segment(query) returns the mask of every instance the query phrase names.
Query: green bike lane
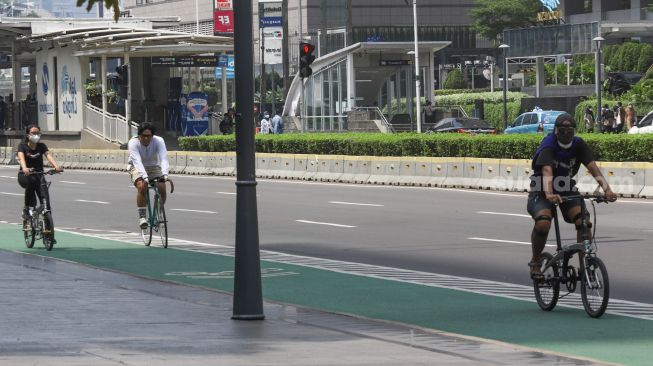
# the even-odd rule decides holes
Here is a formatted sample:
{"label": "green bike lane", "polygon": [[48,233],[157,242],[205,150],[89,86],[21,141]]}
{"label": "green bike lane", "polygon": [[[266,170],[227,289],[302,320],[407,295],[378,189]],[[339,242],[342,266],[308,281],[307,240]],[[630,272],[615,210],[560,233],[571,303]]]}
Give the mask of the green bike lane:
{"label": "green bike lane", "polygon": [[[599,319],[592,319],[581,310],[559,307],[552,312],[542,312],[535,303],[448,289],[374,278],[276,262],[261,261],[263,293],[266,300],[367,317],[410,324],[422,327],[509,343],[559,353],[601,361],[630,365],[649,365],[653,343],[653,322],[645,320],[607,314]],[[17,225],[0,224],[0,249],[28,253],[66,260],[106,269],[162,280],[188,284],[229,292],[233,291],[233,257],[169,248],[147,247],[64,232],[57,233],[58,243],[52,252],[46,252],[38,241],[32,250],[25,247],[20,229]]]}

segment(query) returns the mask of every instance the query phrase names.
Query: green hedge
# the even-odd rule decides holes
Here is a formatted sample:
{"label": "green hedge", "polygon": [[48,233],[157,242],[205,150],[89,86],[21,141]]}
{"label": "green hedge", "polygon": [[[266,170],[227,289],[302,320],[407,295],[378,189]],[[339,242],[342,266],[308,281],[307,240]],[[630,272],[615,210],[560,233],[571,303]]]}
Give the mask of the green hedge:
{"label": "green hedge", "polygon": [[[364,156],[414,156],[500,158],[530,159],[542,139],[542,135],[481,135],[475,136],[455,134],[420,134],[413,133],[391,134],[369,133],[295,133],[279,135],[255,135],[256,152],[277,153],[317,154]],[[646,162],[653,161],[653,135],[633,135],[621,134],[617,135],[587,134],[582,135],[595,153],[598,161],[635,161]],[[195,137],[180,137],[179,142],[180,151],[207,151],[214,152],[235,151],[235,142],[234,135],[214,135]]]}

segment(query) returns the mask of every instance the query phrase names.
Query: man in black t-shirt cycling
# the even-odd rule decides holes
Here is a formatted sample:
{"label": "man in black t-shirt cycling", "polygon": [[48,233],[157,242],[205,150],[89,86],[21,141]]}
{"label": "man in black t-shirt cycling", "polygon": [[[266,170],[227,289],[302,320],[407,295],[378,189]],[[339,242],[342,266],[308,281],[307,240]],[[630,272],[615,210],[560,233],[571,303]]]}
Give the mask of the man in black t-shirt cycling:
{"label": "man in black t-shirt cycling", "polygon": [[594,160],[593,154],[586,142],[575,135],[576,122],[571,115],[564,113],[556,118],[554,132],[543,139],[532,160],[531,188],[528,198],[527,210],[535,222],[531,235],[532,251],[532,257],[529,263],[531,278],[536,279],[542,277],[541,266],[541,254],[544,248],[551,225],[554,204],[559,203],[565,221],[576,225],[578,242],[582,242],[581,208],[584,202],[581,198],[573,199],[563,202],[561,197],[578,195],[573,178],[577,173],[582,163],[602,188],[606,198],[611,201],[615,201],[618,197],[611,189]]}

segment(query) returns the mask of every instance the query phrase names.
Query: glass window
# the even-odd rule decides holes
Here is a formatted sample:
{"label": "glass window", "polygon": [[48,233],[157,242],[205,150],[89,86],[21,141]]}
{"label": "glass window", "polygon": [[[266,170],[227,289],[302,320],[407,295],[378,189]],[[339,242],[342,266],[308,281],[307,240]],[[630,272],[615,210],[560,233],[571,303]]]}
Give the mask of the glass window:
{"label": "glass window", "polygon": [[523,118],[524,120],[525,115],[519,115],[513,124],[515,128],[516,127],[521,126],[522,122]]}

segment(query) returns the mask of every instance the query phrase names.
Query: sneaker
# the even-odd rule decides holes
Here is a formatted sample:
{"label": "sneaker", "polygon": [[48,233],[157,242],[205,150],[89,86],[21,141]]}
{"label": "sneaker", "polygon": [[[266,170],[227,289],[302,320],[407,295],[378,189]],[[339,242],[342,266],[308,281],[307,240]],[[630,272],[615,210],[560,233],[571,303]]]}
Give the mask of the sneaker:
{"label": "sneaker", "polygon": [[141,229],[147,229],[148,225],[148,222],[146,218],[145,217],[141,217],[140,219],[139,217],[139,225]]}
{"label": "sneaker", "polygon": [[30,215],[28,210],[23,210],[22,217],[23,220],[26,221],[30,221]]}

